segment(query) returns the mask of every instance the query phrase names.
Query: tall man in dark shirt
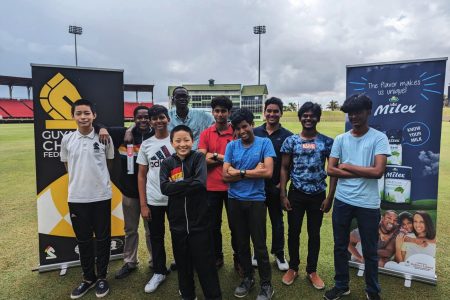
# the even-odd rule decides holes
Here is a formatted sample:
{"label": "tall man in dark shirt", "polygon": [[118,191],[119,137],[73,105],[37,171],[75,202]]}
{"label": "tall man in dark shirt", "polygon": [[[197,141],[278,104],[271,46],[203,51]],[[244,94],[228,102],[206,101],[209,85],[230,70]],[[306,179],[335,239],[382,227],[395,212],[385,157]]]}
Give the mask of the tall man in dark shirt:
{"label": "tall man in dark shirt", "polygon": [[[122,194],[122,205],[124,220],[125,239],[123,256],[124,264],[116,273],[115,278],[120,279],[127,277],[130,273],[136,269],[138,261],[137,257],[137,253],[139,237],[138,231],[140,217],[141,219],[139,197],[137,181],[138,167],[136,160],[141,144],[145,140],[153,136],[154,132],[150,126],[148,107],[144,106],[137,106],[133,111],[135,125],[128,129],[124,127],[110,127],[106,130],[102,124],[97,125],[100,129],[100,137],[110,134],[114,144],[118,150],[121,164],[121,168],[118,186]],[[151,262],[151,247],[149,231],[147,222],[143,222],[144,224],[146,239],[146,245],[150,256],[148,261]],[[127,151],[131,150],[133,161],[133,170],[128,170],[128,158]],[[126,149],[128,145],[132,145],[132,149]],[[126,139],[132,140],[126,143]]]}
{"label": "tall man in dark shirt", "polygon": [[280,180],[281,158],[280,149],[285,139],[294,134],[281,126],[280,122],[283,112],[283,103],[281,99],[275,97],[271,97],[265,101],[264,114],[266,122],[260,126],[254,129],[254,135],[261,137],[266,137],[270,139],[276,152],[276,158],[274,158],[274,168],[272,178],[265,180],[266,204],[268,208],[269,215],[272,226],[272,244],[271,253],[274,254],[278,267],[281,271],[285,271],[289,269],[289,265],[286,261],[284,254],[284,231],[283,214],[280,199]]}

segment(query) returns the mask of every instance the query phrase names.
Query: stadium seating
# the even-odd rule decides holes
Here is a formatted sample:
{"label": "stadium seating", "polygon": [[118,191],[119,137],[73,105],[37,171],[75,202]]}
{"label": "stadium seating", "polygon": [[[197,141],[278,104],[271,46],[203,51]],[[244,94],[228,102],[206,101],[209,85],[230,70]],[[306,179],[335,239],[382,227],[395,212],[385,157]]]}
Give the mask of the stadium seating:
{"label": "stadium seating", "polygon": [[[0,119],[33,119],[33,100],[20,100],[16,99],[0,98]],[[150,103],[144,103],[128,102],[124,102],[124,115],[125,119],[133,119],[133,112],[136,107],[140,105],[151,107],[153,105]]]}
{"label": "stadium seating", "polygon": [[3,118],[33,118],[33,113],[31,100],[25,100],[29,102],[25,104],[23,100],[9,99],[0,99],[0,109],[1,107],[0,114],[1,114]]}
{"label": "stadium seating", "polygon": [[125,102],[124,105],[124,115],[125,119],[133,119],[134,116],[133,115],[134,110],[137,106],[142,105],[149,107],[153,106],[152,105],[151,103],[143,103],[129,102]]}

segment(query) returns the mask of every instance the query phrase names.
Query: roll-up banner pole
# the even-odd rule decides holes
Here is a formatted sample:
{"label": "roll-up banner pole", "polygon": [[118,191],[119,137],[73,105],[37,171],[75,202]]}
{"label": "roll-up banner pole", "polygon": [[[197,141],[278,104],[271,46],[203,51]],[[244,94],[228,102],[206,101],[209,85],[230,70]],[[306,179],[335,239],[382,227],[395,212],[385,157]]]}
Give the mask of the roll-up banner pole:
{"label": "roll-up banner pole", "polygon": [[[39,272],[61,269],[65,272],[66,267],[79,265],[79,257],[78,248],[71,222],[67,203],[68,189],[68,176],[64,166],[59,157],[61,141],[63,136],[77,128],[76,124],[71,115],[71,104],[82,98],[88,99],[96,105],[97,113],[97,121],[109,126],[123,126],[124,115],[123,88],[123,70],[100,69],[31,64],[33,88],[36,173],[39,246]],[[111,218],[111,231],[112,235],[111,250],[111,259],[122,257],[124,238],[124,225],[121,201],[121,194],[116,185],[112,184],[113,192]]]}
{"label": "roll-up banner pole", "polygon": [[[369,126],[387,134],[392,155],[388,158],[385,176],[378,181],[382,216],[379,228],[380,235],[378,244],[379,266],[380,272],[405,278],[405,286],[410,286],[412,280],[436,284],[436,226],[439,164],[445,74],[447,58],[417,60],[347,66],[346,96],[365,92],[373,101],[372,114],[369,119]],[[363,270],[364,264],[358,260],[358,253],[362,254],[359,233],[354,229],[350,236],[349,251],[351,255],[350,265]],[[351,129],[351,124],[346,120],[346,130]]]}

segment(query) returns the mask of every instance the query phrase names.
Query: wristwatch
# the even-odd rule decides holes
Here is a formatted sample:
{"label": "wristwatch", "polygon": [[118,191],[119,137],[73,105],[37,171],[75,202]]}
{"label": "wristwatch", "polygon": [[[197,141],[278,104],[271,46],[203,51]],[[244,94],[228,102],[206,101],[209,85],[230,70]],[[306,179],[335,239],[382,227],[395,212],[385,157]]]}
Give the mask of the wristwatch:
{"label": "wristwatch", "polygon": [[218,159],[218,153],[216,152],[214,153],[213,154],[213,160],[217,161]]}
{"label": "wristwatch", "polygon": [[241,178],[244,178],[246,174],[246,170],[242,169],[241,168],[240,173]]}

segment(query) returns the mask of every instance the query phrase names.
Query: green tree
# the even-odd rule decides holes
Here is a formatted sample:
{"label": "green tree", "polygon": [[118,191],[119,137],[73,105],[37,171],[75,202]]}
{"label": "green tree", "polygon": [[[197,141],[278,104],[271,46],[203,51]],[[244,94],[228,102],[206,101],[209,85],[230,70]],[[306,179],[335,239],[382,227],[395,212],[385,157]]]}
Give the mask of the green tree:
{"label": "green tree", "polygon": [[330,101],[327,105],[326,108],[332,110],[330,111],[338,110],[340,107],[339,103],[337,101],[331,100]]}
{"label": "green tree", "polygon": [[295,111],[293,112],[297,111],[297,104],[293,102],[289,102],[288,105],[288,111]]}

